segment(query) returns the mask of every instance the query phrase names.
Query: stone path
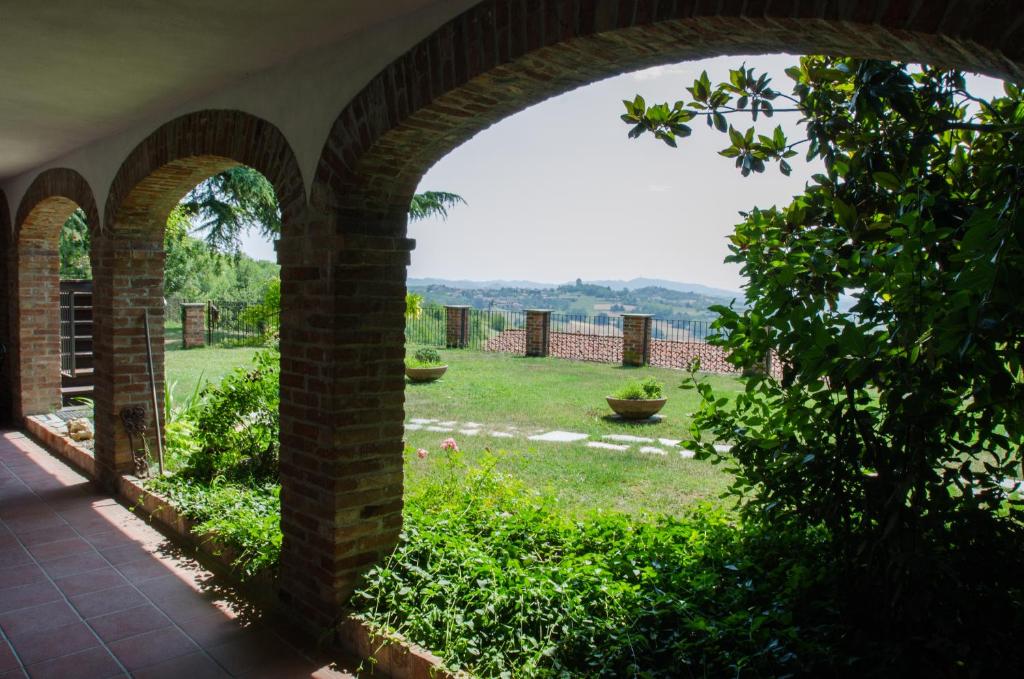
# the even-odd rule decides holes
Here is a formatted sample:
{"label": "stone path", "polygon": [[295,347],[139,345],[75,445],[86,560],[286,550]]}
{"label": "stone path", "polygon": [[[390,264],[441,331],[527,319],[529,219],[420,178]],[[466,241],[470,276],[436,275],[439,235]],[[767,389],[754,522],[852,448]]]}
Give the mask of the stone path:
{"label": "stone path", "polygon": [[0,679],[103,679],[107,677],[135,677],[139,679],[204,679],[217,677],[336,678],[353,677],[351,659],[323,655],[291,644],[297,636],[287,628],[276,626],[218,582],[213,575],[182,554],[156,530],[18,432],[0,432]]}
{"label": "stone path", "polygon": [[[519,436],[532,442],[549,443],[572,443],[583,442],[589,448],[624,452],[635,450],[641,453],[666,456],[671,452],[678,452],[681,458],[689,459],[695,457],[695,452],[681,447],[682,441],[675,439],[647,437],[623,434],[610,434],[593,437],[585,433],[556,430],[533,433],[519,430],[513,426],[493,428],[474,422],[444,421],[426,418],[412,418],[405,426],[406,430],[456,434],[471,436],[484,436],[494,438],[511,438]],[[720,452],[728,452],[729,446],[716,444],[715,448]]]}

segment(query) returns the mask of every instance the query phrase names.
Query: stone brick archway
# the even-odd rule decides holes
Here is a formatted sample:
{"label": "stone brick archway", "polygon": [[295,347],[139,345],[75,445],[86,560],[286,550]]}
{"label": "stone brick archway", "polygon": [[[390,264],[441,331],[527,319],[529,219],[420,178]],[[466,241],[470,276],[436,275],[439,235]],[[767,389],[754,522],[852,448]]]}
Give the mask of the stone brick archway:
{"label": "stone brick archway", "polygon": [[341,609],[363,569],[380,558],[398,540],[402,504],[402,372],[405,270],[413,243],[406,238],[406,207],[421,177],[437,160],[484,128],[536,102],[607,77],[645,67],[717,55],[767,52],[824,53],[928,61],[1016,79],[1024,79],[1024,16],[1012,0],[486,0],[449,22],[379,73],[340,114],[332,128],[313,179],[308,229],[281,242],[303,264],[283,270],[283,289],[292,302],[283,304],[282,352],[293,359],[282,364],[283,591],[296,608],[328,623]]}
{"label": "stone brick archway", "polygon": [[83,209],[90,232],[95,232],[98,214],[92,190],[84,178],[74,170],[58,168],[43,171],[28,188],[17,211],[10,270],[10,353],[8,357],[13,395],[13,414],[18,419],[59,407],[61,402],[59,292],[59,239],[62,226],[77,208]]}
{"label": "stone brick archway", "polygon": [[93,248],[94,298],[94,350],[97,375],[95,394],[96,424],[96,462],[102,478],[108,479],[131,469],[130,448],[118,413],[126,406],[142,405],[148,414],[152,432],[152,404],[146,356],[144,312],[149,314],[158,397],[162,401],[164,362],[163,238],[167,217],[179,200],[200,182],[231,167],[246,165],[262,173],[276,189],[285,230],[300,228],[307,204],[301,174],[290,145],[277,128],[267,122],[241,111],[213,110],[188,114],[164,124],[141,142],[123,162],[113,181],[107,199],[103,227],[97,232]]}

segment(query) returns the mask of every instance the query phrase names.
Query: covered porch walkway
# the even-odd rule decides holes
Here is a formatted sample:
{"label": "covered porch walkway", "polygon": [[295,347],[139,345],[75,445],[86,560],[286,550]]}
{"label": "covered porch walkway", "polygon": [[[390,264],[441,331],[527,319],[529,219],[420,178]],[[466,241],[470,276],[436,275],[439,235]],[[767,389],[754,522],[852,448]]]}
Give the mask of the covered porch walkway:
{"label": "covered porch walkway", "polygon": [[0,430],[0,679],[19,677],[77,679],[114,677],[203,679],[209,677],[353,677],[354,664],[348,659],[296,648],[288,630],[273,624],[145,522],[18,431]]}

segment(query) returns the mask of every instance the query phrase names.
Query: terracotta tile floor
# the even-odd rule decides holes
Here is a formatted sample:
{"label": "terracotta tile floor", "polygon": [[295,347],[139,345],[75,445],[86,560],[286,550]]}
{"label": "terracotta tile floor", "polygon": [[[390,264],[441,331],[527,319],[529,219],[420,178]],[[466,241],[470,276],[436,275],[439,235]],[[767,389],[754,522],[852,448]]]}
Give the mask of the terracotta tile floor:
{"label": "terracotta tile floor", "polygon": [[283,638],[290,631],[273,624],[218,583],[214,576],[176,549],[165,537],[19,432],[0,431],[0,679],[19,677],[73,679],[98,679],[113,677],[206,679],[214,677],[329,678],[353,677],[351,659],[297,648]]}

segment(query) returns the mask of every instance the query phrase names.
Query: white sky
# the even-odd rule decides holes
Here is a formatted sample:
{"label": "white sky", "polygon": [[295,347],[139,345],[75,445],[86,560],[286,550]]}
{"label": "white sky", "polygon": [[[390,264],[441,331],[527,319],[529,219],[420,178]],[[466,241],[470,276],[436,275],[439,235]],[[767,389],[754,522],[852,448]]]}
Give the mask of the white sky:
{"label": "white sky", "polygon": [[[728,145],[725,136],[694,119],[694,134],[674,150],[646,135],[638,140],[627,139],[628,126],[618,119],[624,110],[620,100],[642,94],[649,103],[682,99],[686,88],[706,68],[713,83],[727,78],[728,71],[745,61],[759,72],[769,72],[775,86],[788,94],[791,82],[783,71],[798,58],[786,55],[715,58],[650,69],[605,80],[540,103],[492,126],[439,161],[424,177],[418,190],[444,190],[461,194],[469,204],[453,208],[447,222],[435,219],[410,224],[410,236],[418,241],[408,276],[477,280],[516,279],[558,283],[577,279],[629,279],[640,275],[738,290],[742,282],[736,266],[722,263],[728,252],[724,240],[739,219],[738,211],[787,203],[814,171],[800,156],[792,158],[793,174],[787,178],[771,165],[765,174],[743,178],[730,160],[716,153]],[[778,114],[765,125],[759,118],[759,132],[781,124],[793,140],[803,137],[795,125],[797,114]],[[244,250],[253,256],[270,260],[274,255],[270,245],[248,237]],[[999,82],[981,77],[971,83],[984,97],[1002,90]],[[751,122],[749,116],[733,115],[730,122],[742,130]]]}

